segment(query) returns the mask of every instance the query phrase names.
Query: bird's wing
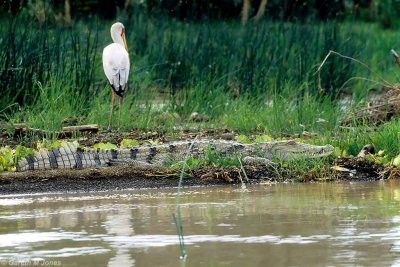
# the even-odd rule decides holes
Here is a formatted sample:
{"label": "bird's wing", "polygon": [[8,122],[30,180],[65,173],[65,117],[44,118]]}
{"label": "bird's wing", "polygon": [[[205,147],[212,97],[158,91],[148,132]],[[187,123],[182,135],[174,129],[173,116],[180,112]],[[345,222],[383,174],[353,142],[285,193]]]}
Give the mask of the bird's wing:
{"label": "bird's wing", "polygon": [[111,85],[114,90],[118,95],[122,96],[125,91],[126,86],[128,79],[130,66],[129,60],[129,56],[125,49],[120,45],[115,43],[106,47],[103,51],[103,65],[104,71]]}
{"label": "bird's wing", "polygon": [[119,82],[120,86],[124,86],[126,85],[128,81],[129,71],[129,65],[128,65],[124,68],[119,69],[119,75],[120,77]]}

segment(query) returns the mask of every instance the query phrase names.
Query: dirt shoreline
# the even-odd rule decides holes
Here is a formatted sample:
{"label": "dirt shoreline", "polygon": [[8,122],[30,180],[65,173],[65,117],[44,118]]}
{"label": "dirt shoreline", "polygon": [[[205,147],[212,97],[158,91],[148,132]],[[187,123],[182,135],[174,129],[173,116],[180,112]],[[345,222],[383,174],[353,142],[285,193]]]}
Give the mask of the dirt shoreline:
{"label": "dirt shoreline", "polygon": [[[21,194],[44,193],[62,193],[108,191],[128,189],[161,188],[172,188],[178,186],[180,170],[167,168],[139,168],[135,166],[113,166],[82,169],[62,169],[43,171],[0,173],[0,194]],[[302,173],[301,178],[289,177],[294,174],[282,167],[274,168],[265,166],[263,167],[245,166],[246,176],[240,167],[217,167],[207,166],[188,170],[183,183],[183,187],[224,185],[229,184],[240,185],[242,181],[248,184],[254,184],[284,182],[331,182],[354,181],[366,181],[397,178],[397,172],[394,176],[390,171],[385,171],[384,167],[367,161],[362,161],[355,158],[340,158],[332,161],[330,165],[345,168],[350,171],[339,171],[331,169],[327,173],[316,172]]]}

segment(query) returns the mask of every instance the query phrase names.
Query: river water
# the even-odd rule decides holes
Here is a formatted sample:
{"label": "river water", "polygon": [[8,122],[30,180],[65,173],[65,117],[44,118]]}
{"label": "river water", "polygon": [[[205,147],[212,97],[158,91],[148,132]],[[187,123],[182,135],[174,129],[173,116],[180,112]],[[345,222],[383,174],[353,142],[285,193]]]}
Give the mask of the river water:
{"label": "river water", "polygon": [[181,211],[183,228],[188,256],[185,261],[179,260],[180,249],[172,214],[176,212],[176,189],[123,191],[80,194],[53,194],[0,196],[0,266],[208,266],[400,266],[400,183],[396,181],[330,184],[283,184],[254,186],[243,189],[236,187],[220,187],[183,189],[181,199]]}

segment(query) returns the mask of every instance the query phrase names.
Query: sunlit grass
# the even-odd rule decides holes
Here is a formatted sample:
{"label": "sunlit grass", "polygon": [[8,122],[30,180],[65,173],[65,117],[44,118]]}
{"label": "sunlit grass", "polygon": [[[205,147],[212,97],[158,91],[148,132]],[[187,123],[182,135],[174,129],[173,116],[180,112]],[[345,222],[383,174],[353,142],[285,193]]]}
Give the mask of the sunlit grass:
{"label": "sunlit grass", "polygon": [[386,155],[392,158],[400,154],[400,120],[397,119],[378,126],[372,126],[365,123],[355,126],[342,129],[338,132],[336,138],[331,140],[332,144],[342,149],[347,150],[350,155],[357,155],[362,147],[367,144],[374,144],[377,153],[380,150],[384,150]]}
{"label": "sunlit grass", "polygon": [[300,158],[295,160],[288,160],[286,161],[282,160],[278,160],[279,164],[281,168],[276,168],[277,176],[282,176],[286,180],[291,177],[291,181],[302,182],[307,182],[315,180],[318,181],[324,181],[334,179],[333,173],[331,169],[330,158],[317,158],[313,159],[305,158]]}
{"label": "sunlit grass", "polygon": [[[358,123],[344,128],[339,124],[343,114],[338,100],[345,94],[355,104],[364,101],[369,89],[374,88],[379,90],[382,78],[393,83],[400,78],[400,73],[389,52],[391,48],[400,47],[400,42],[396,32],[384,30],[373,24],[334,23],[336,22],[308,24],[266,21],[257,25],[249,24],[246,29],[234,22],[209,22],[201,24],[177,21],[162,17],[158,18],[137,14],[130,21],[123,20],[127,30],[127,36],[132,66],[128,89],[122,108],[122,130],[136,128],[140,130],[173,131],[185,128],[226,128],[246,134],[261,133],[276,137],[303,137],[303,131],[318,134],[311,142],[316,143],[332,143],[354,155],[366,143],[372,143],[394,156],[399,150],[398,139],[399,123],[395,121],[376,128]],[[65,117],[78,117],[81,123],[97,123],[104,129],[108,124],[110,108],[110,89],[102,70],[101,59],[102,48],[111,42],[109,31],[111,23],[92,19],[77,21],[70,28],[48,24],[38,25],[22,15],[15,18],[1,18],[0,29],[0,86],[3,92],[0,96],[0,119],[12,122],[25,122],[31,127],[54,131],[59,130]],[[330,57],[321,71],[321,83],[318,82],[317,68],[330,50],[334,50],[362,61],[372,68],[372,72],[353,62],[339,57]],[[209,121],[197,123],[190,120],[192,111],[209,116]],[[114,111],[114,126],[117,127],[118,107]],[[361,80],[356,77],[374,80],[378,82]]]}

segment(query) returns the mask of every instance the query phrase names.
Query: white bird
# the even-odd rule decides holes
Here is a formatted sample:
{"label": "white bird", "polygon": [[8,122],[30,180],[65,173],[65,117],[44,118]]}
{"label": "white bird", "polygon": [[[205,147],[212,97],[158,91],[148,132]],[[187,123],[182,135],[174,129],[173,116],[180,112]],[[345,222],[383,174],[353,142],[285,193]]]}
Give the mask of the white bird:
{"label": "white bird", "polygon": [[116,93],[119,97],[119,117],[118,128],[120,127],[121,113],[121,108],[124,92],[125,94],[130,68],[130,64],[128,50],[125,35],[125,28],[123,24],[118,22],[111,25],[111,36],[114,43],[109,45],[104,48],[102,58],[104,71],[110,83],[112,89],[111,102],[111,109],[109,121],[108,130],[111,130],[112,118],[114,109],[115,95]]}

